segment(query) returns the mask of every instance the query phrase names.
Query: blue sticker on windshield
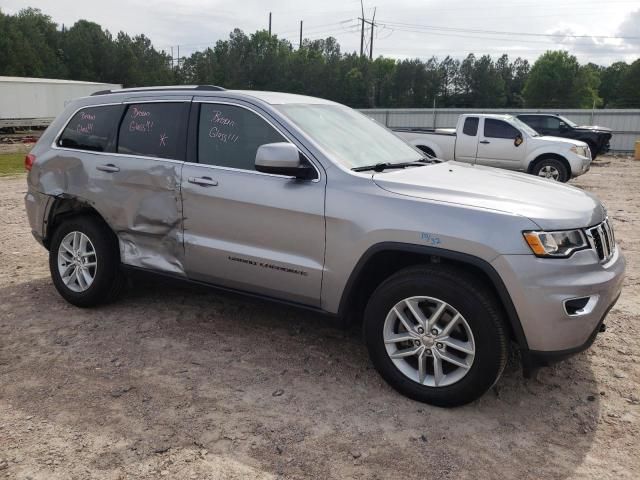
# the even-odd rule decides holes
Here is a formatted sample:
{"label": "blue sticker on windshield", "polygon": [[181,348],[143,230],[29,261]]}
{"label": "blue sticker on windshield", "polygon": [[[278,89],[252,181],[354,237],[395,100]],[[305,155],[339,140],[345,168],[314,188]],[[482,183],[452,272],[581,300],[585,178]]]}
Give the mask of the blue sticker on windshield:
{"label": "blue sticker on windshield", "polygon": [[421,239],[431,245],[437,245],[441,244],[441,241],[439,237],[429,233],[422,232],[421,235]]}

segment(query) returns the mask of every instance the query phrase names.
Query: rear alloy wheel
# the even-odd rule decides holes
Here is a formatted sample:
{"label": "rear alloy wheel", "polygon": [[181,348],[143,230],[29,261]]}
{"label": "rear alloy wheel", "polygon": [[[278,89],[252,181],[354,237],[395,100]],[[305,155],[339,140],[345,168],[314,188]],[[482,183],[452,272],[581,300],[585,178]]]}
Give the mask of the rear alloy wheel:
{"label": "rear alloy wheel", "polygon": [[505,367],[508,353],[508,336],[500,306],[493,293],[483,282],[459,267],[438,265],[422,265],[401,270],[384,281],[371,296],[364,313],[364,334],[370,357],[376,369],[391,386],[410,398],[435,405],[448,407],[466,404],[478,398],[496,382]]}
{"label": "rear alloy wheel", "polygon": [[90,288],[95,278],[97,269],[97,260],[95,248],[90,240],[84,233],[77,231],[71,231],[62,240],[58,249],[58,272],[62,280],[69,289],[77,293],[83,292]]}
{"label": "rear alloy wheel", "polygon": [[107,225],[97,216],[88,215],[72,217],[61,223],[54,231],[49,247],[49,265],[53,282],[60,295],[72,304],[82,307],[89,307],[108,302],[114,299],[122,289],[125,280],[120,269],[120,252],[117,238]]}
{"label": "rear alloy wheel", "polygon": [[540,161],[536,164],[532,173],[537,176],[564,183],[569,180],[567,169],[563,163],[554,158],[548,158]]}

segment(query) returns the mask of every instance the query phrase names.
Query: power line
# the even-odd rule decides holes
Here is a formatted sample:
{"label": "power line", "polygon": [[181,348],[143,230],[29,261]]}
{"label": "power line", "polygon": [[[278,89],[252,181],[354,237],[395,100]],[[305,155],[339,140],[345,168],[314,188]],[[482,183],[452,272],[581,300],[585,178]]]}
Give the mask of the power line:
{"label": "power line", "polygon": [[612,39],[633,40],[640,39],[640,36],[618,36],[596,35],[580,35],[564,33],[550,34],[544,33],[522,32],[513,32],[477,29],[448,27],[443,27],[431,25],[425,25],[388,21],[379,21],[380,25],[385,25],[391,27],[404,27],[425,30],[433,30],[440,31],[497,35],[516,36],[550,37],[553,38],[562,37],[581,38],[604,39]]}

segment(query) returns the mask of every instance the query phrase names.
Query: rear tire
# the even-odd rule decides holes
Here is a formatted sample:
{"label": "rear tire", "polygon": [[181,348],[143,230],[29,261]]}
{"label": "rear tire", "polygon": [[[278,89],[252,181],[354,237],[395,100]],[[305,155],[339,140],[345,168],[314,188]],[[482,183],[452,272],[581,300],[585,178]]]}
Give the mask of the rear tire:
{"label": "rear tire", "polygon": [[569,179],[569,173],[565,165],[559,160],[555,158],[544,158],[536,163],[531,173],[534,175],[563,183],[566,183]]}
{"label": "rear tire", "polygon": [[[437,266],[425,265],[405,269],[391,276],[378,287],[369,300],[364,317],[364,334],[370,357],[376,369],[392,388],[413,399],[441,407],[451,407],[466,404],[479,398],[497,381],[505,367],[508,356],[508,336],[500,308],[493,294],[477,280],[462,270]],[[416,320],[422,313],[427,320],[435,318],[437,311],[441,311],[437,320],[425,322],[426,332]],[[409,348],[423,352],[415,355],[405,355]],[[409,332],[407,322],[412,331],[410,340],[403,341]]]}
{"label": "rear tire", "polygon": [[51,275],[54,285],[62,297],[70,303],[79,307],[90,307],[109,302],[116,298],[124,286],[124,276],[120,269],[120,256],[117,238],[107,225],[96,216],[76,216],[66,220],[58,226],[52,236],[49,253],[49,263]]}

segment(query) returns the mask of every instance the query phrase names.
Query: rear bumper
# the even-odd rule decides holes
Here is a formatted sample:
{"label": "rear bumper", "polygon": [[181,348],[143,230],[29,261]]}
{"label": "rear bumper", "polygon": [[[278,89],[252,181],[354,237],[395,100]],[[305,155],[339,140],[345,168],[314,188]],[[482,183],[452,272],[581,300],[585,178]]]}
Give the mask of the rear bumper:
{"label": "rear bumper", "polygon": [[45,234],[44,230],[49,207],[52,200],[50,196],[38,192],[31,188],[29,188],[24,198],[25,204],[25,208],[33,236],[40,244],[44,244],[43,239]]}

